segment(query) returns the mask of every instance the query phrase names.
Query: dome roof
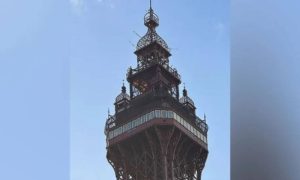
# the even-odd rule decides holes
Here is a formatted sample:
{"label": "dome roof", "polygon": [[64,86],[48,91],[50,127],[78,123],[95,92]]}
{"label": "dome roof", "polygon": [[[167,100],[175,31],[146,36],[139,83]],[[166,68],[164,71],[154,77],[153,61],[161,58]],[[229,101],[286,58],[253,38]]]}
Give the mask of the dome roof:
{"label": "dome roof", "polygon": [[186,96],[184,96],[180,98],[179,101],[179,102],[183,104],[188,103],[194,106],[194,102],[193,101],[190,97]]}
{"label": "dome roof", "polygon": [[125,87],[123,82],[122,90],[120,94],[116,97],[115,102],[118,102],[125,99],[128,100],[130,100],[130,96],[126,93],[126,87]]}
{"label": "dome roof", "polygon": [[156,33],[155,29],[159,24],[159,19],[157,15],[156,15],[151,7],[151,5],[149,10],[144,17],[144,25],[149,28],[148,29],[147,33],[138,41],[136,49],[139,50],[151,44],[152,43],[156,42],[160,45],[166,50],[169,51],[169,49],[167,43]]}
{"label": "dome roof", "polygon": [[156,42],[161,45],[161,46],[167,50],[169,50],[167,43],[154,31],[152,30],[148,30],[148,32],[138,41],[136,49],[138,50],[143,48],[149,45],[154,42]]}
{"label": "dome roof", "polygon": [[194,106],[194,102],[193,101],[187,94],[187,91],[184,86],[183,93],[183,98],[182,96],[179,100],[179,102],[183,104],[188,103],[192,105],[193,106]]}
{"label": "dome roof", "polygon": [[130,96],[126,93],[122,93],[124,92],[121,93],[116,97],[115,102],[118,102],[124,99],[129,100],[130,100]]}

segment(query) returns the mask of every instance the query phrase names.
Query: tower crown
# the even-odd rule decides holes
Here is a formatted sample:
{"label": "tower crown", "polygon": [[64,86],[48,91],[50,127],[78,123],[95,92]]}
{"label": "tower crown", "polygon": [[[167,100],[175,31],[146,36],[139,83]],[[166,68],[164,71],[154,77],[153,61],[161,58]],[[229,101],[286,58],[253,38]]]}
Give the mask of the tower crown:
{"label": "tower crown", "polygon": [[145,26],[146,26],[150,29],[155,29],[159,24],[159,19],[158,17],[154,12],[152,8],[152,0],[150,0],[150,7],[148,11],[144,17],[144,22]]}
{"label": "tower crown", "polygon": [[144,17],[144,25],[151,29],[155,29],[158,25],[159,27],[159,19],[158,17],[154,12],[151,6],[150,8]]}
{"label": "tower crown", "polygon": [[150,7],[145,16],[144,17],[144,24],[148,29],[146,34],[138,41],[135,53],[137,56],[137,68],[129,68],[127,75],[127,81],[131,84],[130,89],[130,98],[133,99],[137,96],[148,93],[152,91],[164,91],[170,94],[178,100],[179,96],[178,85],[181,83],[180,76],[175,68],[172,68],[169,64],[169,58],[171,55],[167,43],[156,33],[156,28],[159,24],[159,19],[152,8],[150,0]]}
{"label": "tower crown", "polygon": [[146,47],[147,46],[151,45],[153,43],[157,43],[166,51],[170,54],[168,45],[167,44],[164,39],[157,34],[155,30],[156,29],[151,29],[149,28],[146,34],[142,37],[141,38],[138,42],[136,48],[136,54],[138,54],[137,52],[142,49]]}
{"label": "tower crown", "polygon": [[[171,54],[170,54],[168,45],[167,44],[162,37],[159,36],[156,31],[156,27],[160,26],[159,25],[159,19],[158,15],[154,13],[154,11],[151,6],[151,1],[150,4],[150,8],[144,17],[144,24],[148,29],[147,33],[142,37],[140,39],[137,44],[135,54],[139,56],[146,56],[143,50],[146,49],[150,48],[154,51],[156,48],[156,52],[153,52],[154,53],[152,54],[157,54],[158,51],[160,51],[160,54],[163,55],[164,58],[168,58]],[[154,43],[158,45],[158,47],[155,47]]]}

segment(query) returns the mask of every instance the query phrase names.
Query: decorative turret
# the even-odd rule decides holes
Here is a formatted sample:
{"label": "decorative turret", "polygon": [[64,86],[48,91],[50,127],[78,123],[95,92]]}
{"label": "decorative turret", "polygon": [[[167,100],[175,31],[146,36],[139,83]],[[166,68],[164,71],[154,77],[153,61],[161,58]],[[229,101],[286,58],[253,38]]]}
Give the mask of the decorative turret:
{"label": "decorative turret", "polygon": [[154,12],[152,8],[152,4],[150,0],[150,8],[144,17],[144,25],[148,27],[149,29],[153,29],[154,30],[158,25],[159,27],[159,19],[158,17]]}
{"label": "decorative turret", "polygon": [[128,68],[127,79],[130,86],[130,98],[132,101],[136,97],[141,95],[148,94],[152,91],[162,94],[166,92],[178,100],[179,100],[179,92],[178,85],[181,83],[180,76],[176,69],[171,67],[169,64],[169,58],[171,55],[167,43],[156,33],[156,29],[159,25],[159,19],[152,8],[151,1],[150,2],[150,7],[148,11],[144,17],[144,24],[148,29],[146,34],[138,41],[135,53],[137,56],[137,68]]}
{"label": "decorative turret", "polygon": [[171,55],[170,51],[169,53],[169,48],[167,44],[156,32],[156,27],[159,26],[159,19],[152,8],[151,1],[150,3],[150,8],[144,17],[144,24],[148,29],[147,33],[138,41],[135,53],[138,57],[138,62],[140,66],[147,66],[148,64],[155,63],[168,64],[169,60],[168,59]]}
{"label": "decorative turret", "polygon": [[130,96],[126,93],[126,88],[124,84],[124,83],[123,81],[122,90],[121,88],[121,93],[116,97],[115,102],[115,108],[116,112],[119,112],[125,109],[127,104],[128,104],[130,100]]}
{"label": "decorative turret", "polygon": [[194,103],[192,99],[188,96],[187,91],[185,87],[185,85],[183,91],[183,95],[179,100],[180,104],[181,103],[189,109],[190,109],[194,112],[192,113],[195,113],[195,108],[196,110]]}

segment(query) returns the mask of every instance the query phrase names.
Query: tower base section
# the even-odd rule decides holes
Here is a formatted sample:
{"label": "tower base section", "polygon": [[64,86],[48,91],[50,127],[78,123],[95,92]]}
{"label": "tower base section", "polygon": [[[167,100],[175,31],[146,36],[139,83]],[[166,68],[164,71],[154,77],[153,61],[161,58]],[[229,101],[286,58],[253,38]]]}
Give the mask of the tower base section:
{"label": "tower base section", "polygon": [[174,126],[154,126],[121,142],[112,145],[107,148],[107,159],[114,169],[117,180],[200,180],[202,171],[203,170],[208,153],[207,149],[203,148],[200,144],[194,141]]}

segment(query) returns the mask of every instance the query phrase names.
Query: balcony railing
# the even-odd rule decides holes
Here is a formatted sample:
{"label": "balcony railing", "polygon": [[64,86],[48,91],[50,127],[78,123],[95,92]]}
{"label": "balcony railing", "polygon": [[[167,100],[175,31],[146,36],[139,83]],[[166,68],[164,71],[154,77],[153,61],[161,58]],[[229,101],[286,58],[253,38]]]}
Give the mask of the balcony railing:
{"label": "balcony railing", "polygon": [[181,76],[180,75],[175,68],[173,68],[167,64],[163,64],[159,62],[155,62],[157,61],[146,64],[148,65],[140,66],[134,69],[130,67],[128,70],[127,75],[127,77],[129,77],[142,71],[151,67],[156,64],[159,64],[166,70],[174,76],[179,80],[181,80]]}
{"label": "balcony railing", "polygon": [[206,144],[207,144],[207,141],[206,132],[204,133],[198,130],[188,121],[173,111],[160,109],[156,109],[156,110],[151,111],[148,113],[142,115],[137,118],[117,127],[108,129],[107,134],[107,140],[113,139],[114,138],[140,126],[141,125],[149,121],[150,121],[161,118],[168,120],[172,119],[178,122],[181,126],[185,128],[196,137],[200,140]]}
{"label": "balcony railing", "polygon": [[196,125],[206,134],[208,130],[208,126],[205,121],[196,116]]}
{"label": "balcony railing", "polygon": [[116,121],[116,116],[114,115],[109,115],[108,119],[106,120],[105,133],[107,136],[108,131],[112,128],[116,126],[115,119]]}

